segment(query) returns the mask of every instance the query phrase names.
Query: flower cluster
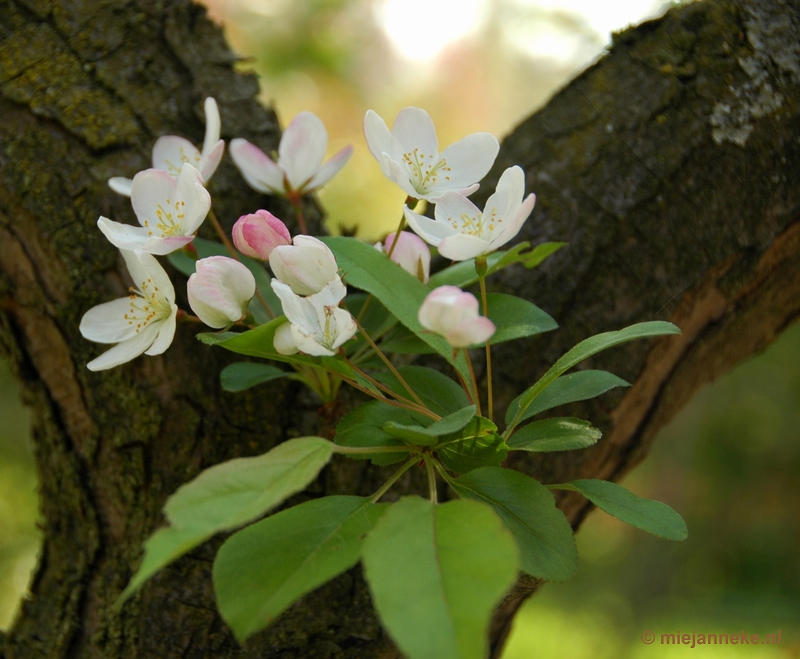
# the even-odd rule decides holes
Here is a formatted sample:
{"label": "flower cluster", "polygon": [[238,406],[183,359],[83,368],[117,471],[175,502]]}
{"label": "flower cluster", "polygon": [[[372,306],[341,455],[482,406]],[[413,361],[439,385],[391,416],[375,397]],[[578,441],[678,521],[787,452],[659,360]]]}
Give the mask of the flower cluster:
{"label": "flower cluster", "polygon": [[[97,225],[111,243],[121,250],[135,284],[128,299],[99,306],[85,314],[80,329],[88,339],[118,345],[88,365],[93,370],[108,368],[143,354],[160,354],[172,341],[177,313],[172,286],[156,257],[188,247],[211,209],[211,197],[205,186],[223,157],[224,141],[220,139],[220,117],[216,102],[210,98],[205,101],[206,133],[202,151],[178,135],[161,137],[152,150],[153,167],[128,179],[113,177],[108,184],[119,193],[128,195],[140,226],[129,226],[101,216]],[[377,114],[369,110],[363,123],[367,144],[385,174],[408,194],[409,199],[423,199],[436,204],[433,220],[404,207],[404,220],[416,234],[397,230],[375,247],[424,284],[430,279],[431,253],[427,243],[454,261],[485,257],[515,237],[534,206],[535,195],[525,196],[524,174],[518,166],[506,170],[482,212],[467,197],[492,167],[500,145],[490,133],[471,134],[440,152],[432,120],[423,109],[408,107],[400,112],[391,131]],[[341,306],[347,292],[333,253],[320,239],[305,235],[292,237],[285,223],[264,209],[242,216],[233,226],[232,241],[241,255],[268,263],[274,277],[271,285],[287,321],[275,328],[274,349],[281,355],[333,356],[357,332],[357,321]],[[231,157],[247,182],[256,190],[296,200],[322,186],[343,167],[353,152],[348,146],[323,164],[329,138],[323,123],[306,111],[294,118],[282,136],[276,162],[243,138],[231,141]],[[187,284],[189,305],[199,320],[214,329],[226,329],[237,323],[250,324],[248,305],[258,290],[251,270],[234,251],[230,257],[214,255],[199,259]],[[457,350],[487,341],[495,330],[491,320],[479,315],[475,297],[449,285],[432,291],[421,306],[418,321],[429,331],[440,334]]]}

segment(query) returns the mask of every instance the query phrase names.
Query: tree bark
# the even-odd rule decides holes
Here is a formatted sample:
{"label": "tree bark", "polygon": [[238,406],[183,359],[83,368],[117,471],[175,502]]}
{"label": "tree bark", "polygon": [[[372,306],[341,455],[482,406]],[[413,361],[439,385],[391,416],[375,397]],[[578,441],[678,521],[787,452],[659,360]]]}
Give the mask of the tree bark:
{"label": "tree bark", "polygon": [[[98,659],[390,657],[398,654],[381,628],[358,568],[299,601],[270,628],[240,648],[216,613],[209,571],[219,537],[164,570],[118,613],[111,607],[139,562],[143,540],[163,522],[160,509],[169,494],[204,468],[232,457],[259,454],[289,437],[330,431],[314,400],[293,384],[271,383],[235,396],[221,391],[217,375],[230,356],[198,345],[189,326],[181,326],[169,352],[102,373],[90,373],[84,365],[100,351],[77,332],[81,314],[94,305],[125,293],[121,260],[95,227],[98,215],[133,222],[128,202],[106,188],[109,176],[132,174],[148,166],[150,146],[160,134],[178,134],[202,141],[202,99],[213,95],[220,105],[224,138],[243,137],[274,150],[279,134],[275,115],[256,104],[256,79],[238,74],[219,31],[188,0],[109,2],[0,0],[0,341],[35,412],[34,443],[39,475],[44,544],[30,593],[14,626],[0,641],[0,658]],[[514,454],[510,465],[551,483],[582,477],[618,479],[644,457],[656,433],[700,386],[769,344],[800,311],[800,46],[800,7],[797,0],[724,0],[691,4],[617,36],[609,54],[579,77],[506,139],[496,166],[477,197],[485,199],[505,166],[521,164],[539,201],[521,239],[569,241],[569,245],[534,272],[511,268],[493,285],[536,301],[564,327],[549,335],[495,350],[499,410],[568,348],[589,335],[645,320],[668,319],[682,327],[683,336],[627,345],[591,359],[587,366],[611,370],[634,384],[630,389],[568,410],[604,429],[603,441],[586,451],[532,457]],[[241,214],[264,206],[288,218],[287,207],[249,191],[229,163],[223,163],[210,187],[217,212],[228,226]],[[290,503],[325,494],[370,494],[383,474],[373,466],[337,459],[311,488]],[[492,632],[493,655],[498,656],[516,609],[538,584],[523,577],[497,612]],[[590,508],[578,494],[559,497],[559,505],[577,529]],[[423,491],[421,475],[412,473],[402,485],[407,492]]]}

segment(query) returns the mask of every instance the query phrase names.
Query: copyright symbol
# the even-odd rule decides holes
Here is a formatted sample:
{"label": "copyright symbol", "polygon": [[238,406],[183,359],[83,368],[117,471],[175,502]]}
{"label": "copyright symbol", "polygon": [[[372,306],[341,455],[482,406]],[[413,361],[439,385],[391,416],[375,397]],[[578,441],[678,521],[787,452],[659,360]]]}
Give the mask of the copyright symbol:
{"label": "copyright symbol", "polygon": [[655,633],[650,630],[644,630],[641,635],[641,639],[643,643],[648,645],[652,644],[655,640]]}

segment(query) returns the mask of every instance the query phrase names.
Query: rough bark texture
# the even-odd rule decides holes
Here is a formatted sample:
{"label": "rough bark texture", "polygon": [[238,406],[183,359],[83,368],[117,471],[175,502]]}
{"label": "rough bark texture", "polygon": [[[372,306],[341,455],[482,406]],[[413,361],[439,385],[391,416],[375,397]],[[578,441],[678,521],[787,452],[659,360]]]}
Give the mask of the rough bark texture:
{"label": "rough bark texture", "polygon": [[[209,570],[218,539],[160,573],[120,614],[110,608],[140,559],[141,542],[161,523],[160,508],[170,492],[204,468],[231,457],[260,453],[288,437],[319,432],[315,402],[292,385],[271,384],[238,396],[221,392],[216,374],[228,355],[196,345],[193,329],[182,325],[169,352],[96,375],[84,369],[99,348],[79,337],[78,320],[89,307],[124,293],[124,267],[95,226],[98,214],[133,222],[128,202],[106,189],[108,176],[132,174],[148,165],[150,147],[159,134],[179,134],[202,141],[202,98],[211,94],[220,102],[224,138],[242,136],[273,149],[279,133],[274,115],[255,103],[256,80],[236,74],[220,33],[187,0],[111,2],[0,0],[0,345],[13,364],[36,416],[34,435],[41,487],[44,546],[29,598],[9,635],[0,638],[0,656],[9,659],[97,659],[389,657],[397,655],[378,623],[358,569],[301,600],[272,627],[240,648],[215,612]],[[645,320],[670,319],[684,329],[682,337],[630,344],[592,359],[587,366],[610,369],[635,384],[629,390],[568,410],[601,426],[606,437],[592,450],[543,457],[515,456],[512,465],[550,483],[578,477],[618,478],[644,457],[657,430],[704,384],[769,343],[800,311],[800,46],[800,7],[796,0],[726,0],[693,4],[619,35],[609,55],[574,81],[506,140],[492,178],[510,164],[521,163],[540,202],[522,237],[532,240],[566,240],[571,244],[536,272],[511,270],[494,285],[534,299],[565,327],[547,337],[496,350],[500,408],[582,337]],[[364,464],[337,460],[304,496],[374,491],[381,472]],[[210,186],[219,214],[228,224],[240,214],[271,203],[253,194],[225,163]],[[497,656],[519,602],[538,585],[524,578],[496,614],[492,650]],[[589,508],[580,496],[564,495],[558,503],[577,528]],[[405,483],[407,491],[419,490],[419,476],[413,473]]]}

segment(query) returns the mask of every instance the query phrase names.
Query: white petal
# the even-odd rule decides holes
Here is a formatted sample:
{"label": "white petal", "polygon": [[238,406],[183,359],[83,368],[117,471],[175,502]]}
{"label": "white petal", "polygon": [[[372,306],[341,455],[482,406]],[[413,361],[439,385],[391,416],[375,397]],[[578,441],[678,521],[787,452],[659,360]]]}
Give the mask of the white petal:
{"label": "white petal", "polygon": [[152,282],[159,299],[163,299],[171,306],[175,300],[175,294],[173,285],[168,275],[157,259],[149,253],[141,251],[130,252],[123,249],[121,252],[135,286],[145,293],[144,281]]}
{"label": "white petal", "polygon": [[305,331],[303,327],[292,323],[290,326],[293,338],[299,350],[305,354],[313,356],[332,356],[336,354],[335,351],[324,346],[319,342],[314,334]]}
{"label": "white petal", "polygon": [[108,369],[130,361],[145,352],[153,343],[159,331],[159,323],[154,323],[148,325],[132,337],[119,343],[115,346],[87,364],[89,370],[96,371]]}
{"label": "white petal", "polygon": [[127,297],[118,299],[95,306],[84,314],[81,320],[79,329],[84,338],[99,343],[116,343],[131,338],[136,332],[136,327],[125,317],[129,310],[131,300]]}
{"label": "white petal", "polygon": [[338,152],[319,168],[307,185],[302,189],[306,192],[310,192],[320,187],[326,183],[341,170],[351,157],[353,152],[353,146],[349,145]]}
{"label": "white petal", "polygon": [[381,153],[380,162],[382,171],[387,178],[397,184],[409,196],[416,198],[425,198],[425,196],[419,192],[412,186],[409,178],[409,174],[401,163],[391,159],[388,153]]}
{"label": "white petal", "polygon": [[314,175],[321,164],[326,152],[328,140],[327,132],[321,120],[311,112],[302,112],[294,118],[282,135],[279,147],[279,165],[285,172],[291,187],[295,190],[301,189]]}
{"label": "white petal", "polygon": [[461,261],[491,252],[494,249],[489,242],[478,237],[467,234],[457,233],[441,241],[438,247],[440,255],[454,261]]}
{"label": "white petal", "polygon": [[411,229],[421,238],[429,244],[437,247],[443,239],[450,235],[455,231],[449,224],[431,219],[416,213],[404,205],[404,214],[406,221]]}
{"label": "white petal", "polygon": [[414,107],[406,107],[399,112],[393,125],[392,133],[399,143],[404,153],[411,152],[419,148],[419,153],[427,159],[435,158],[438,153],[438,141],[434,124],[430,116],[425,110]]}
{"label": "white petal", "polygon": [[499,151],[499,141],[489,133],[476,133],[467,136],[448,147],[439,155],[439,159],[445,159],[449,170],[446,177],[441,175],[435,184],[429,187],[431,194],[436,193],[440,194],[445,190],[462,190],[481,180],[491,168]]}
{"label": "white petal", "polygon": [[193,235],[207,216],[211,206],[211,199],[210,195],[201,182],[193,178],[194,176],[201,177],[200,172],[189,165],[184,165],[185,170],[193,170],[192,174],[182,172],[178,180],[178,189],[179,199],[185,203],[182,212],[176,211],[180,226],[179,235]]}
{"label": "white petal", "polygon": [[278,353],[284,355],[291,355],[296,354],[299,350],[296,344],[291,328],[292,326],[290,322],[286,322],[279,326],[274,333],[273,346]]}
{"label": "white petal", "polygon": [[530,215],[534,207],[536,198],[531,192],[517,210],[515,214],[505,223],[505,228],[494,236],[490,241],[492,249],[497,249],[504,245],[518,234],[521,228]]}
{"label": "white petal", "polygon": [[388,154],[389,158],[401,162],[403,151],[401,145],[393,135],[382,118],[372,110],[368,110],[365,116],[364,123],[364,132],[368,147],[374,158],[380,162],[382,153]]}
{"label": "white petal", "polygon": [[209,97],[205,99],[204,108],[206,123],[206,129],[202,152],[204,156],[209,153],[220,140],[220,135],[221,125],[220,116],[217,104],[214,98]]}
{"label": "white petal", "polygon": [[336,350],[348,340],[354,336],[358,329],[354,318],[346,309],[336,308],[332,312],[331,325],[335,337],[331,346],[332,350]]}
{"label": "white petal", "polygon": [[140,250],[151,254],[166,255],[181,248],[193,240],[194,236],[175,236],[167,238],[151,235],[149,229],[142,227],[136,227],[115,222],[101,216],[98,221],[98,226],[110,242],[119,249],[127,251]]}
{"label": "white petal", "polygon": [[113,191],[124,196],[130,197],[132,180],[124,177],[113,177],[107,181],[109,186]]}
{"label": "white petal", "polygon": [[224,153],[224,148],[225,144],[224,140],[220,140],[207,152],[202,154],[199,167],[202,177],[207,184],[215,172]]}
{"label": "white petal", "polygon": [[316,306],[332,306],[337,307],[346,295],[346,287],[338,275],[334,279],[327,284],[323,289],[307,298],[309,302]]}
{"label": "white petal", "polygon": [[263,193],[285,195],[284,176],[284,171],[276,164],[258,147],[241,138],[237,138],[231,141],[229,149],[230,154],[235,164],[246,181],[251,187]]}
{"label": "white petal", "polygon": [[514,166],[505,170],[498,182],[495,192],[488,198],[484,207],[484,215],[488,217],[494,210],[496,217],[503,219],[511,219],[518,209],[522,201],[525,190],[525,179],[523,170],[518,166]]}
{"label": "white petal", "polygon": [[[178,185],[176,179],[165,171],[158,169],[148,169],[136,174],[132,182],[131,195],[131,202],[135,213],[140,224],[155,232],[156,226],[159,222],[157,211],[163,207],[167,199],[174,203],[177,199],[177,189]],[[176,176],[181,170],[176,171]]]}
{"label": "white petal", "polygon": [[172,304],[172,313],[159,324],[159,331],[157,336],[150,348],[145,351],[145,354],[152,356],[162,354],[172,343],[176,329],[176,322],[178,307]]}
{"label": "white petal", "polygon": [[199,168],[201,157],[200,151],[190,142],[183,137],[175,136],[162,136],[156,141],[152,151],[152,160],[153,168],[164,171],[174,177],[179,175],[184,164],[189,163]]}
{"label": "white petal", "polygon": [[306,332],[311,333],[318,328],[317,317],[312,305],[303,298],[295,294],[288,285],[273,278],[271,285],[274,291],[281,301],[282,308],[283,312],[292,324],[301,326]]}

